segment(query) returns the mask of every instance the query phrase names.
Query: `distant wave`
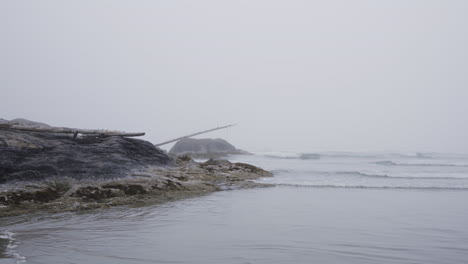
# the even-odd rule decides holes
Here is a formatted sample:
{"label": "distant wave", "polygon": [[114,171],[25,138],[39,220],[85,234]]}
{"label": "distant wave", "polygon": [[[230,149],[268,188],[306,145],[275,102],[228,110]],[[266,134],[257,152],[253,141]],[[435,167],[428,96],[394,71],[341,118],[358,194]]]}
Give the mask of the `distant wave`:
{"label": "distant wave", "polygon": [[408,179],[464,179],[468,180],[468,178],[460,177],[427,177],[407,176],[394,176],[383,174],[370,174],[357,171],[341,171],[339,172],[335,172],[336,174],[347,175],[354,175],[364,177],[377,178],[381,178]]}
{"label": "distant wave", "polygon": [[468,180],[468,176],[466,177],[434,177],[420,176],[422,177],[414,176],[396,176],[384,174],[374,174],[357,171],[306,171],[308,170],[303,171],[299,171],[279,169],[280,170],[273,170],[272,173],[275,174],[293,173],[308,174],[315,174],[327,175],[331,177],[335,175],[345,175],[363,177],[375,178],[398,179],[426,179],[431,180],[435,179],[452,180]]}
{"label": "distant wave", "polygon": [[283,159],[296,159],[311,160],[315,160],[323,158],[374,158],[374,159],[384,157],[381,155],[371,155],[352,153],[298,153],[280,152],[277,152],[273,153],[260,153],[256,155],[258,155],[270,158]]}
{"label": "distant wave", "polygon": [[294,159],[311,160],[315,160],[323,158],[369,158],[374,159],[386,157],[381,155],[371,155],[352,153],[300,153],[278,152],[272,153],[262,153],[256,154],[262,156],[269,158],[280,159]]}
{"label": "distant wave", "polygon": [[312,153],[301,153],[299,156],[300,159],[310,160],[311,159],[320,159],[321,157],[321,155],[320,154]]}
{"label": "distant wave", "polygon": [[381,161],[375,162],[375,164],[387,166],[412,166],[431,167],[468,167],[468,165],[464,164],[458,165],[460,164],[445,164],[441,163],[437,164],[433,163],[396,163],[392,161],[384,160],[386,161]]}
{"label": "distant wave", "polygon": [[291,170],[283,169],[278,169],[276,170],[272,170],[271,173],[275,174],[286,173],[290,173],[295,171]]}
{"label": "distant wave", "polygon": [[468,187],[435,187],[413,186],[375,186],[353,185],[322,185],[318,184],[314,185],[313,184],[309,185],[298,184],[294,184],[278,183],[277,186],[287,186],[291,187],[310,188],[332,188],[355,189],[392,189],[415,190],[452,190],[467,191]]}
{"label": "distant wave", "polygon": [[[390,158],[405,158],[430,159],[434,159],[434,156],[432,155],[421,153],[411,153],[406,154],[396,153],[364,153],[342,152],[322,152],[318,153],[310,152],[261,152],[256,154],[258,155],[271,158],[286,159],[308,159],[331,158],[361,158],[376,159],[383,158],[381,159]],[[443,156],[438,155],[442,158]]]}
{"label": "distant wave", "polygon": [[279,159],[293,159],[312,160],[316,160],[321,158],[321,156],[320,154],[312,153],[266,153],[262,154],[259,155],[261,155],[268,158]]}

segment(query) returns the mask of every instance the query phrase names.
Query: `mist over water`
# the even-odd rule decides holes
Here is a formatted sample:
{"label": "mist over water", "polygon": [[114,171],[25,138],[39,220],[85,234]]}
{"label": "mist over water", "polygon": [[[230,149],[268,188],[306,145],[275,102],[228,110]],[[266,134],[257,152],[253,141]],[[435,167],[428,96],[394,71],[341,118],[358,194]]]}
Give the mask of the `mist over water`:
{"label": "mist over water", "polygon": [[[290,153],[280,152],[278,153],[259,153],[255,156],[251,156],[249,162],[255,163],[260,162],[264,166],[273,171],[277,177],[263,179],[264,182],[286,185],[309,187],[370,188],[402,188],[425,189],[468,189],[468,155],[460,154],[441,154],[435,153],[431,154],[413,153],[404,154],[394,153],[343,153],[338,152],[312,153]],[[265,161],[256,161],[260,159]]]}
{"label": "mist over water", "polygon": [[316,153],[310,154],[277,152],[243,156],[231,156],[232,162],[247,162],[274,171],[274,178],[261,178],[260,182],[275,183],[277,187],[247,190],[224,191],[195,198],[142,208],[119,208],[79,213],[15,217],[0,220],[3,232],[0,241],[11,246],[1,253],[0,263],[106,263],[319,263],[463,263],[468,257],[468,205],[468,157],[463,155],[435,154],[430,155],[383,153]]}
{"label": "mist over water", "polygon": [[141,1],[137,3],[120,0],[82,1],[71,3],[55,0],[45,0],[38,2],[4,1],[0,2],[1,31],[0,89],[3,100],[0,106],[1,118],[11,119],[21,117],[58,126],[147,132],[146,139],[156,144],[198,131],[232,123],[240,124],[228,133],[221,131],[208,136],[225,138],[239,148],[254,151],[289,149],[294,151],[319,150],[377,151],[386,150],[407,151],[468,152],[468,123],[464,117],[468,111],[468,66],[467,1],[413,0],[375,1],[371,0],[283,1],[279,0],[233,1],[202,0],[198,1]]}
{"label": "mist over water", "polygon": [[233,263],[412,263],[466,263],[468,258],[468,125],[466,116],[468,112],[468,0],[408,0],[338,0],[317,1],[295,0],[185,1],[61,0],[20,1],[0,1],[0,119],[24,118],[62,127],[116,130],[130,132],[146,132],[144,139],[155,144],[214,127],[235,123],[239,126],[209,134],[213,138],[224,138],[237,147],[252,152],[256,155],[228,157],[234,162],[246,162],[274,172],[274,177],[258,180],[276,185],[272,188],[218,192],[201,197],[141,208],[116,208],[108,210],[61,214],[0,218],[0,263]]}

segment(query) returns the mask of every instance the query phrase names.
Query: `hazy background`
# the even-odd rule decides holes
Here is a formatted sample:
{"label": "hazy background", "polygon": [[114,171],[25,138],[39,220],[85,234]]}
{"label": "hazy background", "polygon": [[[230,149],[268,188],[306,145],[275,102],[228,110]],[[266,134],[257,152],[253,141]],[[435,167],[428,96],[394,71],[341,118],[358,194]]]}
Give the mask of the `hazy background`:
{"label": "hazy background", "polygon": [[239,123],[237,127],[207,135],[226,138],[237,146],[249,150],[280,150],[319,151],[323,150],[368,151],[374,150],[468,152],[468,1],[414,1],[408,0],[376,1],[271,1],[219,1],[95,1],[2,1],[0,6],[0,117],[8,119],[22,117],[60,126],[116,129],[147,132],[146,139],[156,143],[182,135],[230,123]]}

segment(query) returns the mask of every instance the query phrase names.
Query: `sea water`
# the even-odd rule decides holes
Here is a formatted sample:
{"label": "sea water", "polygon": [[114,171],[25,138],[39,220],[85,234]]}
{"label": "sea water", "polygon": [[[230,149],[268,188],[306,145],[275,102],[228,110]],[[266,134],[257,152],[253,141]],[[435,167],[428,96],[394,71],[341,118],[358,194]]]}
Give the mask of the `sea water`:
{"label": "sea water", "polygon": [[251,163],[274,172],[274,177],[261,179],[264,183],[273,183],[277,187],[217,192],[199,197],[146,207],[136,208],[125,207],[75,213],[27,216],[0,219],[0,263],[468,263],[468,156],[459,154],[417,153],[270,153],[272,152],[246,156],[232,156],[230,161]]}

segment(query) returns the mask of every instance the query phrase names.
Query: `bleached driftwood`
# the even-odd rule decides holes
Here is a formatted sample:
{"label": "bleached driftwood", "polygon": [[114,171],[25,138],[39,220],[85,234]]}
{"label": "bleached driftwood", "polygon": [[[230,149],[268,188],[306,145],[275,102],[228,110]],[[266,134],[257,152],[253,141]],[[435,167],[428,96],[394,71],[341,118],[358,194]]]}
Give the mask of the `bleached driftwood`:
{"label": "bleached driftwood", "polygon": [[24,127],[15,125],[5,124],[0,124],[0,129],[14,130],[31,132],[48,133],[70,134],[74,134],[73,138],[76,138],[78,134],[87,135],[92,135],[104,137],[111,136],[134,137],[143,136],[146,134],[143,132],[129,133],[120,131],[100,130],[77,129],[71,128],[42,128]]}
{"label": "bleached driftwood", "polygon": [[234,126],[237,124],[232,124],[226,126],[218,127],[211,129],[199,132],[185,136],[174,139],[164,142],[157,144],[154,145],[157,147],[171,143],[178,141],[182,139],[188,138],[202,134],[218,130],[223,129]]}

